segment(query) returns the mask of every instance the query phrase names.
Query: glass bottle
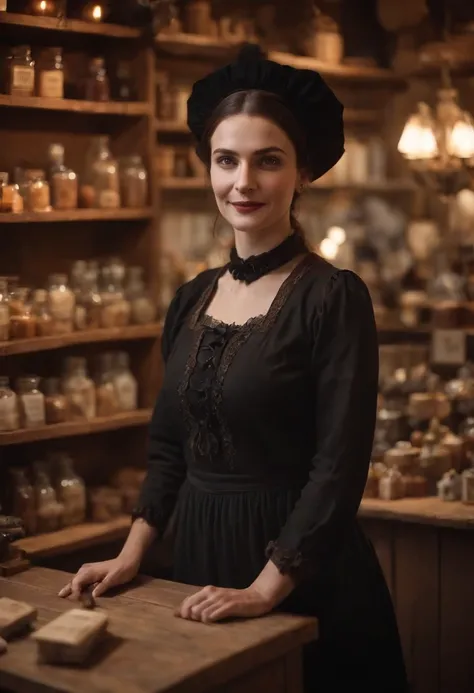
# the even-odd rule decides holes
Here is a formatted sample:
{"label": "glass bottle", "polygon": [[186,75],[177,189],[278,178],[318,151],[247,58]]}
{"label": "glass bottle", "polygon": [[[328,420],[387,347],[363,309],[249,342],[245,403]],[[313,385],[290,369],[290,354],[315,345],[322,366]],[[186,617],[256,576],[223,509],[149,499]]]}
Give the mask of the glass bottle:
{"label": "glass bottle", "polygon": [[9,378],[1,376],[0,379],[0,432],[4,432],[17,430],[20,426],[17,395],[9,386]]}
{"label": "glass bottle", "polygon": [[125,295],[130,303],[131,309],[131,319],[134,324],[148,324],[155,320],[157,310],[156,306],[146,288],[143,279],[143,275],[144,271],[142,267],[138,266],[133,266],[128,268],[127,278],[127,282],[125,290]]}
{"label": "glass bottle", "polygon": [[78,204],[78,181],[76,173],[64,165],[64,145],[55,143],[49,146],[50,174],[52,204],[54,209],[63,210],[72,210],[77,208]]}
{"label": "glass bottle", "polygon": [[20,194],[19,186],[15,183],[9,183],[10,178],[8,172],[0,172],[0,212],[5,213],[21,213],[23,210],[23,199]]}
{"label": "glass bottle", "polygon": [[86,515],[86,489],[84,481],[75,473],[72,459],[66,454],[62,453],[58,455],[57,462],[56,488],[58,501],[63,505],[64,509],[62,519],[63,526],[71,526],[79,524],[85,521]]}
{"label": "glass bottle", "polygon": [[9,300],[7,279],[3,277],[0,277],[0,342],[8,340],[10,333],[10,319]]}
{"label": "glass bottle", "polygon": [[101,285],[100,290],[102,303],[101,320],[101,326],[105,328],[120,327],[126,326],[130,323],[131,309],[130,302],[124,297],[123,280],[125,269],[122,263],[118,260],[104,265],[101,270]]}
{"label": "glass bottle", "polygon": [[46,424],[56,424],[63,423],[69,420],[68,402],[66,396],[61,392],[60,379],[56,377],[51,377],[44,380],[42,386],[43,392],[45,396],[45,412]]}
{"label": "glass bottle", "polygon": [[136,101],[138,100],[138,96],[132,75],[130,63],[123,61],[119,61],[112,85],[113,98],[117,101],[127,102]]}
{"label": "glass bottle", "polygon": [[29,211],[34,212],[46,212],[51,211],[51,205],[50,186],[43,174],[32,177],[27,186],[27,206]]}
{"label": "glass bottle", "polygon": [[51,336],[54,332],[54,324],[53,319],[49,310],[48,301],[48,292],[43,289],[39,289],[34,292],[34,294],[32,310],[35,317],[36,333],[37,336],[42,337]]}
{"label": "glass bottle", "polygon": [[461,499],[464,504],[474,504],[474,467],[472,467],[467,469],[462,473],[461,478]]}
{"label": "glass bottle", "polygon": [[113,354],[113,378],[118,400],[118,407],[120,411],[132,411],[137,409],[138,405],[138,384],[130,369],[130,362],[128,353],[122,351]]}
{"label": "glass bottle", "polygon": [[91,420],[95,418],[96,414],[96,396],[94,383],[89,377],[87,373],[86,359],[82,357],[70,357],[65,360],[65,368],[62,383],[62,390],[67,397],[68,405],[68,409],[71,421],[86,420]]}
{"label": "glass bottle", "polygon": [[30,46],[26,45],[16,46],[13,50],[10,58],[9,71],[9,94],[17,96],[28,97],[34,95],[35,79],[35,61],[32,59]]}
{"label": "glass bottle", "polygon": [[144,165],[141,156],[137,155],[122,158],[120,168],[121,198],[122,206],[128,208],[140,208],[146,206],[148,197],[148,175],[147,170]]}
{"label": "glass bottle", "polygon": [[37,526],[36,501],[33,487],[29,480],[25,469],[20,467],[10,467],[9,472],[11,477],[12,493],[12,514],[17,517],[21,517],[25,530],[28,535],[36,534]]}
{"label": "glass bottle", "polygon": [[76,329],[96,329],[101,327],[102,303],[102,299],[98,289],[97,272],[87,269],[84,273],[76,294],[76,312],[75,323]]}
{"label": "glass bottle", "polygon": [[88,174],[94,192],[95,206],[99,208],[112,209],[120,207],[120,194],[119,171],[118,164],[115,158],[111,154],[109,146],[109,139],[106,135],[98,138],[94,145],[90,158],[90,170]]}
{"label": "glass bottle", "polygon": [[33,375],[29,375],[18,378],[16,385],[16,389],[18,394],[18,401],[20,416],[21,428],[34,428],[44,426],[46,422],[45,413],[45,402],[43,393],[39,390],[39,385],[40,377]]}
{"label": "glass bottle", "polygon": [[111,353],[106,353],[99,356],[99,367],[96,379],[96,388],[97,416],[111,416],[120,411],[119,400],[115,382],[113,367],[113,359]]}
{"label": "glass bottle", "polygon": [[53,532],[60,528],[64,509],[62,504],[58,502],[56,493],[51,483],[50,477],[46,467],[43,463],[38,462],[34,464],[34,488],[36,501],[37,515],[37,532],[42,533]]}
{"label": "glass bottle", "polygon": [[106,69],[104,58],[100,57],[92,58],[89,64],[89,73],[86,79],[85,86],[85,99],[89,101],[106,102],[110,100],[110,89],[109,80]]}
{"label": "glass bottle", "polygon": [[45,53],[39,72],[38,87],[38,93],[39,97],[59,99],[64,98],[64,76],[63,53],[63,49],[59,47],[51,48]]}
{"label": "glass bottle", "polygon": [[75,297],[73,291],[68,286],[66,274],[51,274],[48,279],[49,308],[54,324],[54,334],[64,334],[71,333],[74,328]]}
{"label": "glass bottle", "polygon": [[33,313],[31,301],[29,300],[30,291],[28,287],[17,287],[12,289],[9,296],[10,316],[10,339],[27,339],[36,337],[36,318]]}

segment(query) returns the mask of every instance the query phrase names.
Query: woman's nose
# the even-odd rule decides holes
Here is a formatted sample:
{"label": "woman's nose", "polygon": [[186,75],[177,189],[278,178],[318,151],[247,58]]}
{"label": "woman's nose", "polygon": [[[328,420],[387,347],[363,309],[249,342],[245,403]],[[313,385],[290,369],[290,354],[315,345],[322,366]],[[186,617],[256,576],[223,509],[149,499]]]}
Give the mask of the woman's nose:
{"label": "woman's nose", "polygon": [[251,166],[243,162],[239,167],[238,172],[238,176],[236,182],[236,189],[243,193],[247,191],[255,189],[256,186],[255,177]]}

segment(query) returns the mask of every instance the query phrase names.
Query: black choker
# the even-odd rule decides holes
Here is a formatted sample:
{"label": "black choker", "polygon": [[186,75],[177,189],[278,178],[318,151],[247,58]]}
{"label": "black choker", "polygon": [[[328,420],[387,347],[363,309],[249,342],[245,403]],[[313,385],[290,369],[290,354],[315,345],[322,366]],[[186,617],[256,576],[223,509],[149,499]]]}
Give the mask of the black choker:
{"label": "black choker", "polygon": [[277,246],[270,250],[261,254],[251,256],[245,259],[239,257],[234,246],[230,252],[230,261],[228,265],[228,269],[234,279],[242,281],[249,284],[284,265],[299,254],[307,252],[307,248],[302,238],[294,233]]}

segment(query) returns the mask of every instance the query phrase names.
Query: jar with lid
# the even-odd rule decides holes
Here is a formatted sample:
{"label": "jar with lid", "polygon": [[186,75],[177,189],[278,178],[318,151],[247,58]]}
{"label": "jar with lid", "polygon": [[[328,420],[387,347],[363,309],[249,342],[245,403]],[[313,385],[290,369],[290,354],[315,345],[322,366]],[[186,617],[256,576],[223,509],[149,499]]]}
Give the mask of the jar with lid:
{"label": "jar with lid", "polygon": [[84,273],[80,284],[77,289],[76,294],[75,326],[77,330],[90,329],[96,329],[101,327],[102,305],[102,299],[98,289],[97,272],[92,270],[87,269]]}
{"label": "jar with lid", "polygon": [[10,313],[10,339],[28,339],[36,336],[36,318],[33,312],[32,305],[30,298],[30,290],[26,287],[17,287],[10,291],[9,299]]}
{"label": "jar with lid", "polygon": [[78,204],[78,182],[76,173],[64,165],[64,145],[57,143],[52,143],[49,148],[50,174],[52,204],[54,209],[63,210],[72,210],[77,208]]}
{"label": "jar with lid", "polygon": [[53,321],[54,329],[54,334],[67,334],[72,332],[74,328],[75,297],[73,292],[68,285],[67,278],[67,274],[51,274],[48,279],[48,296],[49,308]]}
{"label": "jar with lid", "polygon": [[0,342],[8,340],[10,335],[10,317],[9,300],[7,279],[3,277],[0,277]]}
{"label": "jar with lid", "polygon": [[120,192],[119,169],[116,159],[112,156],[109,146],[109,138],[106,136],[101,136],[95,141],[88,158],[89,160],[89,167],[86,173],[86,180],[89,180],[93,191],[95,206],[99,208],[112,209],[120,207]]}
{"label": "jar with lid", "polygon": [[58,455],[56,465],[56,489],[58,501],[62,504],[64,509],[62,519],[62,523],[65,527],[79,524],[85,521],[86,515],[86,487],[84,481],[75,472],[72,459],[66,454],[62,453]]}
{"label": "jar with lid", "polygon": [[56,424],[63,423],[69,420],[68,404],[67,397],[61,392],[60,379],[56,377],[51,377],[44,380],[42,386],[43,392],[45,396],[45,416],[47,424]]}
{"label": "jar with lid", "polygon": [[125,157],[121,160],[120,169],[121,195],[122,206],[128,208],[140,208],[146,206],[148,197],[148,175],[147,170],[144,165],[141,156],[137,155]]}
{"label": "jar with lid", "polygon": [[108,102],[110,99],[110,86],[104,59],[103,57],[96,57],[91,59],[89,66],[88,75],[85,82],[85,99],[89,101],[104,102]]}
{"label": "jar with lid", "polygon": [[404,487],[401,473],[396,466],[395,466],[388,469],[380,479],[379,486],[379,497],[383,500],[395,500],[403,497]]}
{"label": "jar with lid", "polygon": [[403,473],[415,472],[418,467],[418,463],[420,454],[420,450],[412,446],[410,442],[406,441],[399,441],[396,445],[385,453],[384,460],[385,463],[388,468],[395,467]]}
{"label": "jar with lid", "polygon": [[126,326],[130,323],[131,311],[131,307],[129,301],[124,297],[123,280],[123,276],[125,271],[123,265],[110,263],[108,265],[104,265],[101,270],[101,284],[100,291],[102,303],[101,322],[101,326],[105,328],[120,327]]}
{"label": "jar with lid", "polygon": [[9,378],[2,376],[0,379],[0,432],[4,432],[16,430],[20,427],[18,404],[16,393],[9,387]]}
{"label": "jar with lid", "polygon": [[138,403],[138,384],[130,369],[130,362],[128,353],[122,351],[114,354],[112,364],[113,374],[113,378],[118,400],[118,407],[120,411],[132,411],[137,409]]}
{"label": "jar with lid", "polygon": [[43,54],[39,65],[38,96],[46,98],[60,99],[64,98],[64,78],[63,49],[60,47],[47,49]]}
{"label": "jar with lid", "polygon": [[12,515],[20,517],[23,523],[25,531],[28,535],[32,535],[36,533],[37,525],[36,502],[34,490],[32,485],[29,480],[25,469],[21,467],[12,467],[9,469],[11,480],[12,496]]}
{"label": "jar with lid", "polygon": [[44,426],[46,422],[45,413],[45,405],[44,396],[39,387],[40,378],[35,375],[27,375],[19,378],[16,382],[16,388],[18,396],[18,400],[21,428],[32,428]]}
{"label": "jar with lid", "polygon": [[34,212],[47,212],[51,211],[50,196],[50,188],[49,184],[45,179],[45,175],[38,175],[29,181],[27,189],[27,206],[29,211]]}
{"label": "jar with lid", "polygon": [[453,468],[443,475],[441,479],[437,482],[438,496],[442,501],[458,501],[461,497],[461,478]]}
{"label": "jar with lid", "polygon": [[30,45],[22,45],[14,48],[10,57],[9,64],[9,93],[12,95],[27,97],[34,95],[35,83],[35,62],[32,58]]}
{"label": "jar with lid", "polygon": [[65,360],[65,368],[62,383],[62,390],[67,397],[69,417],[71,421],[85,420],[91,420],[95,418],[96,414],[96,396],[94,383],[89,377],[87,373],[86,359],[82,357],[70,357]]}
{"label": "jar with lid", "polygon": [[157,308],[145,286],[143,275],[144,271],[142,267],[138,266],[133,266],[128,268],[127,277],[127,283],[125,289],[125,295],[130,303],[131,309],[131,319],[133,324],[147,324],[152,322],[156,319]]}
{"label": "jar with lid", "polygon": [[36,501],[37,515],[37,532],[42,533],[53,532],[60,528],[64,509],[63,505],[58,502],[57,496],[51,482],[49,474],[45,465],[38,461],[34,466],[34,488]]}
{"label": "jar with lid", "polygon": [[118,391],[115,384],[113,366],[113,355],[110,353],[100,354],[98,372],[96,378],[96,388],[97,416],[111,416],[120,411]]}
{"label": "jar with lid", "polygon": [[36,321],[36,332],[37,336],[42,337],[51,336],[54,332],[54,323],[49,309],[48,292],[43,289],[37,289],[34,293],[32,310]]}
{"label": "jar with lid", "polygon": [[462,473],[461,478],[461,501],[465,504],[474,504],[474,467],[472,467],[467,469]]}
{"label": "jar with lid", "polygon": [[0,212],[5,213],[19,213],[23,212],[23,199],[21,195],[19,186],[15,183],[10,183],[9,173],[5,172],[0,172]]}

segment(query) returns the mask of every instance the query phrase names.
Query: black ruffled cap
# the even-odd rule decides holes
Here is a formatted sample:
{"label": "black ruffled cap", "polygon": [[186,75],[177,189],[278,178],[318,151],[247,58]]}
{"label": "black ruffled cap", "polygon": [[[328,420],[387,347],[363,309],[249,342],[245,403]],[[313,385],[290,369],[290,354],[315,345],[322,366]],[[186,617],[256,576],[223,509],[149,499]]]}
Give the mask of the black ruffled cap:
{"label": "black ruffled cap", "polygon": [[306,137],[311,180],[316,180],[333,167],[344,153],[343,106],[318,72],[306,69],[298,69],[265,59],[258,46],[248,44],[242,49],[236,61],[216,70],[194,84],[188,103],[188,126],[199,143],[204,133],[206,125],[214,110],[222,100],[234,92],[253,89],[262,90],[276,94],[292,112],[304,130]]}

